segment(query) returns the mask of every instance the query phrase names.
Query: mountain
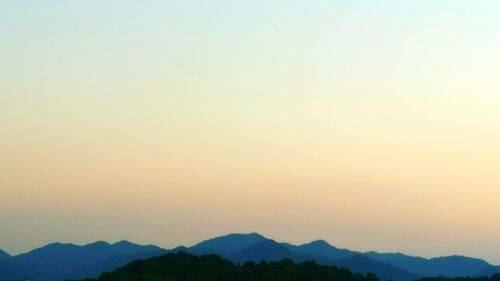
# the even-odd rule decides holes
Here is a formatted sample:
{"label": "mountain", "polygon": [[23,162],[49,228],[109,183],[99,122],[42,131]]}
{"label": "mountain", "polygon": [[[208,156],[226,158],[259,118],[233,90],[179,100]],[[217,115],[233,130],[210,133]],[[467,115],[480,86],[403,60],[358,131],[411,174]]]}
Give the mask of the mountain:
{"label": "mountain", "polygon": [[278,262],[264,263],[247,263],[243,265],[235,264],[216,255],[206,255],[200,257],[183,253],[170,254],[145,260],[135,261],[127,265],[112,272],[101,275],[98,280],[101,281],[150,281],[167,280],[172,281],[179,280],[202,281],[212,280],[225,281],[237,280],[240,281],[288,281],[292,280],[311,281],[379,281],[378,277],[372,275],[365,276],[353,273],[345,269],[340,269],[333,266],[326,266],[311,262],[297,264],[290,260],[283,260]]}
{"label": "mountain", "polygon": [[288,244],[287,245],[289,248],[296,252],[310,256],[323,257],[331,259],[342,259],[351,257],[359,253],[344,249],[339,249],[331,245],[323,240],[317,240],[309,243],[297,246]]}
{"label": "mountain", "polygon": [[217,254],[223,256],[227,256],[239,251],[245,248],[263,241],[268,240],[263,236],[256,233],[245,234],[241,234],[231,234],[223,236],[218,237],[204,241],[194,246],[189,248],[188,252],[199,255],[202,254]]}
{"label": "mountain", "polygon": [[239,251],[234,253],[228,257],[231,261],[239,263],[248,261],[259,262],[264,260],[267,261],[278,261],[286,258],[291,259],[295,261],[300,261],[313,260],[313,257],[309,257],[291,250],[285,246],[273,240],[267,239],[255,244],[245,248]]}
{"label": "mountain", "polygon": [[456,256],[427,259],[399,254],[380,254],[375,252],[361,253],[345,249],[339,249],[322,240],[318,240],[302,245],[293,245],[286,243],[278,243],[253,232],[252,234],[232,234],[211,239],[198,244],[191,248],[187,248],[187,252],[195,254],[217,254],[227,258],[233,262],[258,261],[264,260],[269,261],[274,261],[287,258],[297,261],[313,260],[322,264],[341,266],[363,274],[369,272],[376,273],[384,279],[391,279],[399,281],[413,280],[421,276],[446,276],[450,277],[459,276],[473,276],[488,269],[493,272],[490,264],[478,259]]}
{"label": "mountain", "polygon": [[476,274],[476,277],[487,276],[489,277],[495,274],[496,274],[500,273],[500,266],[493,266]]}
{"label": "mountain", "polygon": [[101,241],[82,246],[71,244],[54,243],[21,255],[14,257],[14,262],[25,267],[33,269],[42,272],[49,272],[53,274],[62,276],[84,267],[92,266],[95,263],[106,260],[117,255],[128,255],[143,251],[157,251],[161,249],[155,246],[142,246],[123,241],[114,244],[110,244],[106,242]]}
{"label": "mountain", "polygon": [[66,274],[65,279],[79,280],[86,278],[94,278],[98,277],[102,273],[111,271],[132,261],[136,260],[149,258],[164,255],[170,252],[166,250],[158,250],[156,251],[139,252],[134,254],[128,255],[117,255],[103,261],[93,264],[92,266],[84,267],[70,273]]}
{"label": "mountain", "polygon": [[9,260],[0,260],[0,280],[22,280],[27,278],[33,276],[41,277],[43,279],[47,279],[51,277],[24,267],[20,265],[16,264]]}
{"label": "mountain", "polygon": [[354,272],[365,274],[369,273],[373,273],[377,275],[380,279],[385,280],[410,281],[418,279],[420,277],[416,274],[406,271],[395,266],[391,265],[378,261],[373,260],[363,255],[359,254],[345,259],[334,261],[334,264],[337,266],[346,268]]}
{"label": "mountain", "polygon": [[313,261],[323,265],[333,265],[345,268],[357,273],[365,274],[369,272],[377,274],[383,280],[390,279],[397,281],[410,281],[422,277],[442,276],[446,277],[465,276],[490,276],[494,273],[500,272],[500,268],[493,266],[482,260],[460,256],[453,256],[428,259],[410,256],[399,253],[380,253],[372,252],[362,253],[334,247],[324,240],[317,240],[301,245],[294,245],[274,241],[256,233],[248,234],[231,234],[206,240],[191,247],[180,246],[171,250],[165,250],[159,247],[151,245],[140,245],[125,241],[121,241],[113,244],[101,241],[82,246],[60,243],[52,243],[24,254],[11,257],[4,252],[0,252],[0,280],[9,280],[22,279],[28,277],[36,281],[58,281],[66,279],[73,279],[94,278],[107,271],[111,271],[134,260],[143,259],[166,254],[184,252],[198,256],[210,254],[216,254],[233,262],[239,264],[249,261],[257,262],[264,261],[277,261],[288,259],[298,262]]}
{"label": "mountain", "polygon": [[4,260],[9,259],[12,257],[9,254],[4,251],[0,249],[0,260]]}
{"label": "mountain", "polygon": [[483,271],[491,270],[495,267],[483,260],[460,256],[451,256],[428,259],[410,256],[399,253],[392,253],[382,254],[374,252],[364,253],[369,258],[396,266],[400,268],[417,274],[423,276],[442,276],[447,277],[470,276],[474,276]]}
{"label": "mountain", "polygon": [[2,266],[8,269],[0,271],[0,280],[25,278],[30,277],[36,280],[61,280],[69,278],[79,277],[83,278],[96,276],[104,270],[110,270],[123,265],[141,256],[141,253],[149,253],[144,257],[149,257],[166,253],[166,251],[156,246],[149,245],[145,246],[134,244],[126,241],[122,241],[114,244],[110,244],[106,242],[99,241],[88,245],[80,246],[72,244],[54,243],[45,246],[17,256],[10,258],[7,265]]}
{"label": "mountain", "polygon": [[[242,263],[250,261],[255,262],[268,261],[266,262],[279,261],[285,259],[290,259],[296,262],[315,261],[321,264],[328,265],[334,265],[352,270],[352,271],[365,274],[369,272],[379,275],[384,279],[391,279],[399,281],[409,281],[417,279],[418,275],[406,271],[385,263],[372,260],[357,253],[348,250],[338,249],[321,240],[314,241],[307,244],[296,246],[285,243],[280,243],[257,234],[238,234],[224,236],[213,239],[201,243],[194,247],[205,249],[204,254],[208,253],[221,255],[236,263]],[[193,253],[197,253],[192,248],[188,248],[188,252]],[[207,250],[208,246],[215,250],[211,251]],[[244,240],[244,245],[238,243]],[[230,247],[221,247],[221,245],[225,246],[230,245]],[[205,245],[203,248],[198,245]]]}
{"label": "mountain", "polygon": [[454,255],[456,256],[452,256],[435,258],[429,259],[433,265],[431,268],[436,272],[436,276],[442,275],[448,277],[470,276],[474,276],[479,272],[487,269],[494,266],[480,259]]}

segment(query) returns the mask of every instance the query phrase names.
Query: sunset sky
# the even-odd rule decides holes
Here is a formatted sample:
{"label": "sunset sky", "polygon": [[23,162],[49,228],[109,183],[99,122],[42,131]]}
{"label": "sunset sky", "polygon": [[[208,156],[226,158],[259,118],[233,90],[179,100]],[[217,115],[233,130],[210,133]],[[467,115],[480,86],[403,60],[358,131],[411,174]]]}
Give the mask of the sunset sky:
{"label": "sunset sky", "polygon": [[337,246],[356,250],[397,251],[426,257],[459,254],[479,257],[500,265],[500,1],[430,0],[408,1],[331,1],[234,1],[117,1],[3,0],[0,5],[0,248],[14,255],[54,241],[86,243],[98,240],[116,241],[122,239],[168,247],[191,244],[207,238],[231,232],[257,232],[280,241],[300,243],[322,238]]}

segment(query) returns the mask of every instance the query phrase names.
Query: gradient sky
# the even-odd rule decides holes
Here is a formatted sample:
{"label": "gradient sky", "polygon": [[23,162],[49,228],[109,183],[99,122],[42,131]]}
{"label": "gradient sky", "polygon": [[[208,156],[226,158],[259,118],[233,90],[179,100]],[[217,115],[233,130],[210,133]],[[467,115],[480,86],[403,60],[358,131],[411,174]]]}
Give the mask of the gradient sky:
{"label": "gradient sky", "polygon": [[230,232],[258,232],[278,240],[298,243],[323,238],[337,246],[360,250],[399,251],[428,257],[455,254],[477,256],[500,265],[500,1],[430,0],[408,1],[233,1],[117,1],[2,0],[0,10],[0,248],[15,254],[54,241],[85,243],[97,240],[115,241],[123,239],[164,246],[189,245],[206,238]]}

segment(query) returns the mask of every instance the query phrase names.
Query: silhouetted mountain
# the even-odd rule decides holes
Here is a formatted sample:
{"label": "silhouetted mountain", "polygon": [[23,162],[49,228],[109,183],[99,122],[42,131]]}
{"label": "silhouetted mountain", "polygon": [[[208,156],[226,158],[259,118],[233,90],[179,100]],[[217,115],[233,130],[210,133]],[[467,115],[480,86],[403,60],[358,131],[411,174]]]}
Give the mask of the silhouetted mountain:
{"label": "silhouetted mountain", "polygon": [[298,253],[305,254],[310,256],[323,257],[331,259],[342,259],[346,258],[351,257],[359,253],[344,249],[339,249],[331,245],[323,240],[317,240],[306,244],[296,246],[294,245],[287,244],[289,248]]}
{"label": "silhouetted mountain", "polygon": [[11,258],[11,256],[7,253],[4,251],[0,249],[0,260],[3,260]]}
{"label": "silhouetted mountain", "polygon": [[[140,253],[154,253],[158,255],[165,254],[167,251],[153,245],[143,246],[124,241],[113,244],[100,241],[94,243],[82,246],[78,246],[73,244],[53,243],[9,259],[8,270],[2,270],[0,273],[0,280],[12,279],[13,274],[17,278],[31,277],[36,280],[59,280],[76,277],[80,278],[91,277],[95,277],[104,270],[111,270],[135,259],[140,257]],[[149,254],[144,257],[151,257],[153,254]]]}
{"label": "silhouetted mountain", "polygon": [[[330,265],[334,265],[346,268],[355,272],[364,274],[369,273],[375,273],[383,279],[389,279],[401,281],[410,281],[418,278],[419,276],[391,265],[376,261],[370,259],[361,255],[357,255],[353,252],[339,251],[324,241],[317,241],[300,246],[292,246],[288,244],[284,245],[269,239],[248,247],[228,257],[231,261],[239,263],[250,261],[256,262],[265,261],[277,261],[288,258],[296,262],[315,261],[321,264]],[[345,259],[339,259],[331,258],[326,254],[330,254],[332,257],[346,255],[350,255],[350,257]],[[296,251],[297,247],[304,252],[302,254]]]}
{"label": "silhouetted mountain", "polygon": [[0,280],[23,280],[29,278],[27,277],[36,276],[42,280],[49,280],[52,276],[44,274],[28,268],[26,268],[13,262],[10,260],[2,260],[0,263]]}
{"label": "silhouetted mountain", "polygon": [[344,259],[335,261],[334,264],[337,266],[346,268],[354,272],[365,274],[368,273],[373,273],[380,277],[379,278],[383,280],[387,280],[410,281],[419,278],[418,274],[411,273],[395,266],[391,265],[378,261],[373,260],[365,256],[360,254]]}
{"label": "silhouetted mountain", "polygon": [[134,254],[128,255],[117,255],[103,261],[93,264],[92,266],[84,267],[70,273],[66,274],[65,278],[75,280],[87,278],[96,278],[102,273],[111,271],[130,262],[134,260],[143,259],[164,255],[170,251],[164,250],[158,250],[156,251],[139,252]]}
{"label": "silhouetted mountain", "polygon": [[291,250],[287,247],[281,244],[269,239],[267,239],[255,244],[245,248],[238,252],[234,253],[228,257],[230,260],[237,263],[251,261],[255,262],[266,261],[278,261],[287,258],[291,259],[295,261],[300,261],[313,260],[313,257],[308,257],[302,254],[295,252]]}
{"label": "silhouetted mountain", "polygon": [[200,243],[194,246],[189,248],[189,253],[198,254],[196,255],[205,254],[216,254],[224,257],[232,254],[245,248],[255,244],[263,241],[267,239],[261,235],[256,233],[252,233],[250,234],[231,234],[207,240]]}
{"label": "silhouetted mountain", "polygon": [[71,244],[54,243],[32,251],[28,253],[17,256],[13,259],[16,263],[25,267],[33,269],[40,272],[46,272],[56,276],[64,276],[79,269],[91,266],[97,263],[108,259],[118,255],[130,255],[139,252],[147,252],[160,250],[160,248],[153,246],[142,246],[123,241],[111,245],[106,242],[99,241],[94,243],[83,246],[79,246]]}
{"label": "silhouetted mountain", "polygon": [[495,274],[500,274],[500,266],[493,266],[480,272],[476,274],[476,277],[485,276],[489,277]]}
{"label": "silhouetted mountain", "polygon": [[110,273],[105,273],[99,277],[98,281],[156,281],[163,280],[174,281],[178,280],[201,281],[280,281],[300,280],[305,281],[380,281],[377,277],[373,275],[363,276],[358,274],[354,274],[345,269],[340,269],[333,266],[324,266],[311,262],[296,264],[289,259],[270,263],[246,263],[243,265],[236,265],[227,260],[215,255],[206,255],[199,257],[183,253],[171,254],[146,260],[135,261]]}
{"label": "silhouetted mountain", "polygon": [[[341,258],[350,257],[358,254],[348,250],[341,250],[336,248],[321,240],[311,242],[307,244],[296,246],[284,243],[279,243],[257,234],[233,234],[205,241],[195,246],[196,249],[188,248],[188,252],[196,254],[217,254],[223,256],[236,263],[241,263],[251,261],[255,262],[266,261],[277,261],[288,258],[296,262],[315,261],[322,264],[331,265],[337,265],[348,268],[352,268],[355,272],[366,273],[370,272],[379,273],[385,278],[401,281],[406,281],[418,278],[418,276],[390,265],[364,258],[340,260]],[[367,268],[371,270],[364,270]]]}
{"label": "silhouetted mountain", "polygon": [[498,267],[493,266],[482,260],[458,256],[443,257],[430,259],[409,256],[398,253],[382,254],[373,252],[361,253],[335,247],[322,240],[315,241],[301,245],[294,245],[276,242],[256,233],[249,234],[232,234],[207,240],[188,248],[181,246],[168,251],[152,245],[144,246],[125,241],[112,244],[102,241],[82,246],[70,244],[54,243],[34,250],[28,253],[12,257],[3,254],[4,259],[0,259],[0,280],[22,279],[28,277],[37,281],[57,281],[65,279],[79,279],[96,277],[103,272],[112,270],[133,260],[153,257],[169,253],[187,252],[195,255],[216,254],[237,263],[243,263],[247,261],[276,261],[284,259],[290,259],[296,262],[313,261],[325,265],[334,265],[346,268],[355,272],[364,274],[369,272],[377,274],[382,280],[391,279],[395,281],[409,281],[424,276],[430,277],[439,275],[448,277],[459,276],[488,276],[500,271]]}
{"label": "silhouetted mountain", "polygon": [[168,251],[171,253],[175,253],[184,252],[189,253],[189,249],[187,247],[183,246],[179,246],[175,248],[174,248]]}
{"label": "silhouetted mountain", "polygon": [[483,271],[491,270],[495,267],[483,260],[460,256],[451,256],[428,259],[410,256],[399,253],[391,253],[383,254],[372,252],[364,254],[373,259],[396,266],[400,268],[417,274],[423,276],[442,276],[447,277],[470,276],[474,276]]}
{"label": "silhouetted mountain", "polygon": [[477,274],[477,273],[493,266],[483,260],[479,259],[461,256],[450,256],[446,257],[433,258],[429,260],[434,264],[436,275],[442,275],[450,277],[467,276],[473,276]]}

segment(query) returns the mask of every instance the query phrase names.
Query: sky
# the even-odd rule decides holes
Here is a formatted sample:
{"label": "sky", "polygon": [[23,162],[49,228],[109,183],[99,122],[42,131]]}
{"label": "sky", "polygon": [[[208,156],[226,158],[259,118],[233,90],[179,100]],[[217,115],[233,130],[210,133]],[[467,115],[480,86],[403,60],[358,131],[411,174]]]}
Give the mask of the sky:
{"label": "sky", "polygon": [[428,257],[458,254],[479,257],[500,265],[500,81],[500,1],[452,0],[387,1],[336,0],[320,1],[200,1],[117,1],[1,0],[0,13],[0,248],[14,255],[54,241],[82,244],[98,240],[117,241],[123,239],[168,247],[193,244],[201,240],[232,232],[258,232],[276,240],[300,243],[322,238],[337,246],[363,251],[400,252]]}

